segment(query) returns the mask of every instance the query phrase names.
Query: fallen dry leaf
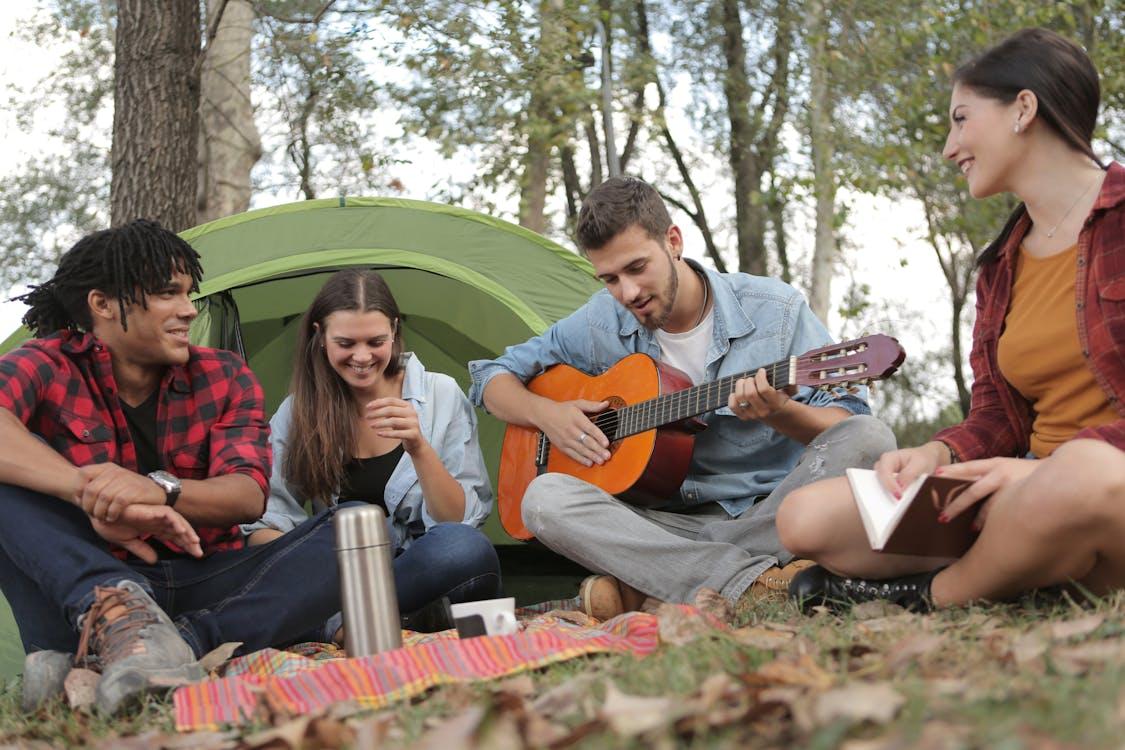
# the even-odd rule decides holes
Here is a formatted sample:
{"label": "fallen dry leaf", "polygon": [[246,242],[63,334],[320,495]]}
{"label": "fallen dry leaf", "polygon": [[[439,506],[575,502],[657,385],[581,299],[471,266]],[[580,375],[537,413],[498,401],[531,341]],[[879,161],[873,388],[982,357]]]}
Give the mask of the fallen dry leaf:
{"label": "fallen dry leaf", "polygon": [[734,607],[729,600],[716,591],[706,588],[701,588],[695,597],[693,602],[694,606],[706,615],[714,618],[719,622],[728,625],[733,622],[735,614]]}
{"label": "fallen dry leaf", "polygon": [[1091,668],[1102,664],[1119,662],[1125,655],[1125,642],[1119,639],[1109,639],[1071,646],[1057,647],[1051,651],[1052,664],[1060,671],[1073,675],[1082,674]]}
{"label": "fallen dry leaf", "polygon": [[511,693],[526,698],[533,696],[536,691],[534,681],[528,674],[521,674],[521,675],[504,680],[498,683],[495,687],[495,692],[502,692]]}
{"label": "fallen dry leaf", "polygon": [[599,715],[615,733],[627,737],[631,737],[669,725],[680,717],[683,704],[677,697],[648,697],[629,695],[621,692],[611,681],[606,687],[606,696]]}
{"label": "fallen dry leaf", "polygon": [[798,730],[805,733],[812,731],[815,727],[812,716],[812,700],[808,691],[802,688],[791,686],[785,687],[775,687],[764,690],[758,695],[759,705],[765,709],[775,704],[787,710]]}
{"label": "fallen dry leaf", "polygon": [[[487,750],[523,750],[524,742],[516,720],[513,716],[506,714],[501,714],[484,723],[483,723],[478,734],[477,745],[481,748]],[[445,750],[449,750],[448,746]]]}
{"label": "fallen dry leaf", "polygon": [[830,688],[834,681],[833,677],[820,667],[811,655],[805,654],[795,659],[786,657],[781,657],[762,666],[750,676],[769,683],[799,686],[820,690]]}
{"label": "fallen dry leaf", "polygon": [[389,737],[391,728],[397,719],[393,712],[388,711],[364,718],[352,718],[348,723],[354,732],[355,737],[354,748],[374,748],[382,746]]}
{"label": "fallen dry leaf", "polygon": [[1051,623],[1050,628],[1051,637],[1057,641],[1070,639],[1088,635],[1098,629],[1106,619],[1103,614],[1093,614],[1088,616],[1060,622]]}
{"label": "fallen dry leaf", "polygon": [[813,705],[813,720],[818,726],[842,720],[852,723],[871,721],[882,724],[892,720],[905,702],[905,698],[887,683],[874,683],[852,682],[837,688],[831,689],[816,696]]}
{"label": "fallen dry leaf", "polygon": [[968,733],[966,728],[935,721],[926,724],[918,736],[912,736],[904,732],[897,732],[887,736],[869,739],[859,739],[847,741],[840,746],[840,750],[962,750],[967,747],[966,738]]}
{"label": "fallen dry leaf", "polygon": [[898,671],[920,660],[928,654],[942,647],[946,642],[945,637],[937,634],[923,634],[910,636],[898,641],[887,649],[886,654],[888,666],[892,671]]}
{"label": "fallen dry leaf", "polygon": [[745,627],[735,630],[732,634],[739,642],[756,649],[767,651],[775,651],[791,643],[794,637],[794,632],[781,631],[765,627],[758,626],[756,627]]}
{"label": "fallen dry leaf", "polygon": [[239,745],[240,732],[232,730],[223,732],[206,731],[173,735],[165,738],[160,745],[164,750],[231,750]]}
{"label": "fallen dry leaf", "polygon": [[911,628],[916,628],[919,615],[907,612],[899,614],[869,619],[857,623],[856,628],[859,632],[867,635]]}
{"label": "fallen dry leaf", "polygon": [[419,750],[450,750],[450,748],[470,748],[475,746],[475,736],[486,714],[486,707],[482,705],[474,705],[450,719],[443,721],[434,728],[425,733],[414,746]]}
{"label": "fallen dry leaf", "polygon": [[100,678],[100,674],[91,670],[82,668],[72,668],[65,678],[64,687],[68,704],[75,709],[82,709],[92,706],[95,701],[96,688]]}
{"label": "fallen dry leaf", "polygon": [[1048,643],[1044,635],[1036,630],[1018,636],[1011,645],[1010,656],[1018,665],[1026,665],[1042,656],[1048,648]]}
{"label": "fallen dry leaf", "polygon": [[855,605],[851,610],[851,614],[855,619],[860,621],[886,617],[903,613],[905,611],[901,606],[882,600],[875,599]]}
{"label": "fallen dry leaf", "polygon": [[276,726],[245,736],[244,741],[248,747],[253,749],[264,748],[287,748],[291,750],[298,750],[304,746],[304,740],[313,717],[309,715],[296,717]]}
{"label": "fallen dry leaf", "polygon": [[591,685],[597,679],[593,673],[581,673],[573,678],[549,690],[536,698],[530,706],[530,710],[547,717],[561,719],[572,713],[579,708],[579,701],[589,696],[591,692]]}
{"label": "fallen dry leaf", "polygon": [[228,642],[220,645],[203,656],[199,661],[199,665],[209,674],[215,671],[229,660],[237,649],[242,646],[242,642]]}
{"label": "fallen dry leaf", "polygon": [[699,638],[716,634],[715,622],[709,619],[693,608],[675,604],[662,603],[656,614],[658,621],[660,641],[674,645],[683,645]]}

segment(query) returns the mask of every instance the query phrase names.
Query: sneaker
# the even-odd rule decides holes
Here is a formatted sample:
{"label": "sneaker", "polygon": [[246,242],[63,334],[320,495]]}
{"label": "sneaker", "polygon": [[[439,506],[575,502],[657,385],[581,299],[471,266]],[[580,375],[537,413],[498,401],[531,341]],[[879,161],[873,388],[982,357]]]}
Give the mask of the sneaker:
{"label": "sneaker", "polygon": [[937,570],[890,579],[878,580],[843,577],[831,573],[818,564],[805,569],[794,577],[789,587],[789,596],[796,601],[804,613],[821,604],[832,609],[842,609],[866,601],[880,600],[899,605],[908,610],[916,612],[928,612],[933,608],[930,587]]}
{"label": "sneaker", "polygon": [[111,715],[147,691],[166,688],[202,679],[205,675],[195,658],[193,651],[180,635],[168,616],[135,581],[123,580],[114,586],[94,588],[95,599],[90,609],[79,619],[82,630],[76,662],[96,664],[102,675],[96,690],[95,706],[102,715]]}
{"label": "sneaker", "polygon": [[22,680],[21,710],[26,713],[33,713],[52,700],[62,696],[65,691],[65,680],[73,665],[73,655],[65,652],[49,650],[41,650],[26,654]]}
{"label": "sneaker", "polygon": [[813,560],[797,559],[783,567],[773,566],[764,571],[751,585],[744,596],[748,595],[752,599],[762,599],[787,595],[792,580],[798,573],[814,564]]}
{"label": "sneaker", "polygon": [[601,621],[610,619],[626,612],[639,610],[646,600],[646,595],[612,576],[606,575],[593,575],[584,579],[580,586],[579,597],[581,610],[589,616]]}

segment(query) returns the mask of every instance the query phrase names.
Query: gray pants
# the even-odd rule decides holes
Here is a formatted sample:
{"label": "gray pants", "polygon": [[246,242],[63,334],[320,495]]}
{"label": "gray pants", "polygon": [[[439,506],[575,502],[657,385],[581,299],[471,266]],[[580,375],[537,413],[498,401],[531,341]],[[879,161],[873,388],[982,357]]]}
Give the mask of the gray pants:
{"label": "gray pants", "polygon": [[576,477],[551,472],[536,478],[527,488],[522,506],[523,523],[544,545],[593,571],[609,574],[647,595],[669,602],[692,603],[701,588],[713,589],[734,603],[768,567],[787,564],[793,556],[780,545],[775,525],[776,511],[788,493],[811,482],[843,475],[847,467],[870,468],[881,454],[896,447],[890,428],[871,416],[854,416],[837,423],[811,441],[794,470],[765,498],[734,519],[717,502],[675,512],[634,507]]}

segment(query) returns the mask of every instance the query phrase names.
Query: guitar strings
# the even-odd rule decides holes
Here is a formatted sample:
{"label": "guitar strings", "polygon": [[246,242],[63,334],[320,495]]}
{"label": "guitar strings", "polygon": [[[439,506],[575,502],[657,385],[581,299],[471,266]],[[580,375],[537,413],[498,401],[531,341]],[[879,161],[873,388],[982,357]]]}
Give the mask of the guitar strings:
{"label": "guitar strings", "polygon": [[[752,376],[755,371],[732,375],[709,383],[694,386],[598,415],[592,421],[603,433],[616,422],[617,428],[612,439],[639,433],[663,424],[687,418],[688,414],[672,418],[674,414],[693,403],[697,409],[701,401],[708,403],[715,389],[717,398],[729,397],[737,380]],[[766,369],[768,382],[773,386],[777,385],[779,375],[787,375],[790,363],[786,360],[758,369]],[[704,408],[695,413],[701,413],[709,410]],[[629,427],[623,430],[622,426],[627,423]]]}

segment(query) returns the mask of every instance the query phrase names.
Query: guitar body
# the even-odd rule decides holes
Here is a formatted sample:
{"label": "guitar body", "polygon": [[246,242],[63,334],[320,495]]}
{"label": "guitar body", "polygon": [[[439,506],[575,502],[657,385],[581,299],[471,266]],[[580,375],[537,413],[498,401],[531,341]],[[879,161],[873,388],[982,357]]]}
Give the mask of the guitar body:
{"label": "guitar body", "polygon": [[[694,418],[643,432],[610,443],[611,458],[604,464],[587,467],[571,459],[560,450],[550,448],[545,467],[538,466],[541,433],[535,428],[508,425],[503,443],[498,478],[498,505],[501,522],[506,532],[514,538],[526,540],[533,537],[523,523],[521,513],[523,496],[530,482],[542,472],[556,472],[575,476],[635,505],[656,506],[665,504],[678,490],[687,474],[692,454],[694,435],[704,425]],[[610,402],[610,411],[690,387],[691,380],[682,372],[642,354],[634,354],[623,359],[600,376],[590,376],[567,365],[555,365],[528,383],[528,390],[558,402],[580,399]]]}

